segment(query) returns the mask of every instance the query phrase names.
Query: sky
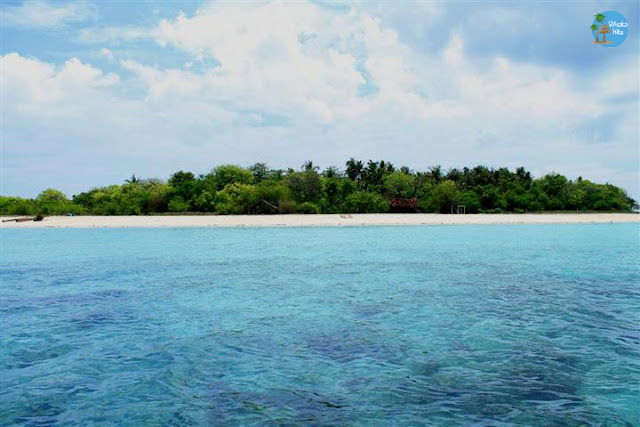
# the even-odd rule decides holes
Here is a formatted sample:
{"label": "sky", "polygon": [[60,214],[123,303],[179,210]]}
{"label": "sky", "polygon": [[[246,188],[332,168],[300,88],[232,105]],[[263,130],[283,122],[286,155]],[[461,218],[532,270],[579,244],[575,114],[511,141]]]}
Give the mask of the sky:
{"label": "sky", "polygon": [[[638,2],[321,2],[243,2],[1,1],[2,195],[34,197],[45,188],[58,188],[70,196],[100,186],[121,183],[130,176],[166,178],[179,169],[205,174],[217,165],[265,162],[272,168],[300,167],[307,159],[322,167],[343,165],[348,158],[384,160],[419,171],[438,164],[445,168],[482,165],[497,167],[525,166],[537,177],[552,172],[618,185],[640,200],[640,47]],[[595,13],[613,9],[626,17],[630,31],[625,43],[613,48],[595,45],[590,28]]]}

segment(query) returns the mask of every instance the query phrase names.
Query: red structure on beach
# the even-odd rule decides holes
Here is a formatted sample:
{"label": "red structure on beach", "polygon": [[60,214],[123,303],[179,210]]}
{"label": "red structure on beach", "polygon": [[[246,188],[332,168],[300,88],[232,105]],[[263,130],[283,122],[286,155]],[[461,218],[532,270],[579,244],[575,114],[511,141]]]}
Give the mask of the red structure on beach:
{"label": "red structure on beach", "polygon": [[417,212],[417,198],[396,198],[391,200],[391,210],[395,212]]}

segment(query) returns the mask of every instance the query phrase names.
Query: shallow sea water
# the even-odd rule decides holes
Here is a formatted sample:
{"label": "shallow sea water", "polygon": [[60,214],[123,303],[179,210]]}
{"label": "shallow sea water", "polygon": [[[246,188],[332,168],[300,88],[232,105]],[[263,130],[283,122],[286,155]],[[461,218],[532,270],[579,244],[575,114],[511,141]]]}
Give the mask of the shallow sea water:
{"label": "shallow sea water", "polygon": [[168,426],[209,425],[566,425],[640,425],[640,224],[609,224],[603,225],[195,229],[2,229],[0,424]]}

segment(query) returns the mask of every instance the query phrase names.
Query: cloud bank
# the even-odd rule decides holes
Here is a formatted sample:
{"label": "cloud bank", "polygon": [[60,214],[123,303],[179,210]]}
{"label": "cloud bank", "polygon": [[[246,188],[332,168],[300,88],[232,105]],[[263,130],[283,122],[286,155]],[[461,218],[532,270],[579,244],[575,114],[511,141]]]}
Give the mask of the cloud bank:
{"label": "cloud bank", "polygon": [[52,3],[44,1],[34,0],[30,0],[18,5],[3,5],[2,10],[2,21],[4,25],[30,29],[58,29],[72,23],[84,21],[95,16],[95,9],[89,4],[82,1],[67,3],[56,2]]}

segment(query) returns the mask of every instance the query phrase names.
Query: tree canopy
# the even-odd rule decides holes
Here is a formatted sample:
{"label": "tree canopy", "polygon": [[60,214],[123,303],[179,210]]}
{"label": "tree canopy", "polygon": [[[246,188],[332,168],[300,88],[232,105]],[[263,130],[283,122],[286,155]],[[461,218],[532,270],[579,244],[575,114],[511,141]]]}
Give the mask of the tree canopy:
{"label": "tree canopy", "polygon": [[34,199],[0,196],[0,211],[1,215],[70,214],[116,215],[138,215],[172,213],[258,214],[292,213],[362,213],[389,212],[403,203],[391,203],[395,200],[412,199],[417,211],[451,213],[463,204],[467,213],[533,212],[550,211],[630,211],[639,205],[622,189],[608,183],[600,184],[580,178],[572,180],[560,174],[552,173],[534,179],[523,166],[516,169],[486,167],[481,165],[470,168],[444,170],[438,165],[415,172],[405,166],[398,168],[388,161],[363,161],[352,158],[346,162],[344,171],[333,165],[322,170],[311,161],[305,162],[299,170],[270,169],[265,163],[257,163],[249,167],[234,165],[219,165],[206,174],[196,175],[188,171],[178,171],[166,180],[137,178],[134,174],[122,184],[96,188],[76,195],[70,200],[59,190],[46,189]]}

